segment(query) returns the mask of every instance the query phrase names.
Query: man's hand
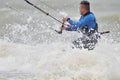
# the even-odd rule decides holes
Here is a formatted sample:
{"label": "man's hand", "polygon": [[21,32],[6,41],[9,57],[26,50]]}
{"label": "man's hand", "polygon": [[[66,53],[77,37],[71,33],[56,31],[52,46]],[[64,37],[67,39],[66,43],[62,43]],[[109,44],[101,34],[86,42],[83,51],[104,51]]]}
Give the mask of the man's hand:
{"label": "man's hand", "polygon": [[66,22],[68,18],[66,17],[65,19],[64,16],[62,20],[63,22],[64,24]]}

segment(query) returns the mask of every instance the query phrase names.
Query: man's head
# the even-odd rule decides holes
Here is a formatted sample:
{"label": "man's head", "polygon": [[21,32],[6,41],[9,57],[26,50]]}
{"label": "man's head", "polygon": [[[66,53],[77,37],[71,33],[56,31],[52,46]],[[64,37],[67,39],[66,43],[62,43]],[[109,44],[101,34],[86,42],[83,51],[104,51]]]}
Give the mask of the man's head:
{"label": "man's head", "polygon": [[80,14],[83,15],[87,13],[88,12],[90,12],[90,3],[89,2],[84,0],[85,1],[81,1],[80,6]]}

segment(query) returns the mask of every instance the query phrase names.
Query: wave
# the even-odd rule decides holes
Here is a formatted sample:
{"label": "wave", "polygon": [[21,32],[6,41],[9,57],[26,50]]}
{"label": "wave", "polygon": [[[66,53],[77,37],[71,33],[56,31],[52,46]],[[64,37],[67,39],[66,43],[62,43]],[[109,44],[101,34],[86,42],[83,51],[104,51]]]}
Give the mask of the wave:
{"label": "wave", "polygon": [[[94,80],[92,79],[99,80],[118,80],[120,79],[119,75],[120,75],[119,70],[120,62],[119,64],[120,57],[119,52],[120,44],[114,44],[112,45],[106,42],[100,44],[100,42],[94,51],[78,50],[77,49],[75,50],[70,49],[70,46],[68,46],[69,44],[60,45],[64,43],[59,42],[51,44],[42,44],[34,46],[24,45],[23,44],[11,43],[1,40],[0,41],[0,76],[4,78],[5,79],[16,79],[23,80],[21,79],[29,80],[36,79],[49,80],[51,79],[56,80],[54,79],[61,80],[67,80],[65,79],[72,80]],[[109,51],[107,50],[109,47]],[[104,49],[103,47],[104,45]]]}

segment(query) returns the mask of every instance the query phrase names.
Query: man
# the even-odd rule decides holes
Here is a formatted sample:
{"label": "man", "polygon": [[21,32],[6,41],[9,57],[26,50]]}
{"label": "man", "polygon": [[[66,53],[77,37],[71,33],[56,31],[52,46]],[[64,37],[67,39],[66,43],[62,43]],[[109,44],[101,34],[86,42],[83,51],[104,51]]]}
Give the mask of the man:
{"label": "man", "polygon": [[[68,22],[70,25],[66,27],[61,27],[61,30],[72,31],[77,31],[79,28],[83,34],[90,38],[92,34],[93,34],[98,31],[98,29],[96,21],[94,14],[90,12],[90,3],[87,1],[81,1],[80,6],[80,12],[81,16],[78,22],[76,22],[72,20],[69,18],[64,18],[62,19],[63,23]],[[87,39],[83,40],[83,37],[79,39],[78,40],[73,42],[73,43],[77,48],[81,48],[80,44],[80,40],[82,40],[82,43],[85,45],[82,47],[90,49],[94,49],[94,47],[90,48],[88,48],[92,46],[88,46],[87,42],[88,43],[91,42],[91,38],[90,40]],[[95,45],[97,41],[95,40],[96,41],[95,43]]]}

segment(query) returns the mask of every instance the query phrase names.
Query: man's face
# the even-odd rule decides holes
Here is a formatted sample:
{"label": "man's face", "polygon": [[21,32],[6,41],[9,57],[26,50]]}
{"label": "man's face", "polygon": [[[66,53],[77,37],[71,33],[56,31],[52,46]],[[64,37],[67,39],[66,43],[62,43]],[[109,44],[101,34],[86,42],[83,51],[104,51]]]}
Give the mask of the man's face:
{"label": "man's face", "polygon": [[83,15],[85,14],[87,10],[86,10],[84,5],[80,5],[80,14]]}

